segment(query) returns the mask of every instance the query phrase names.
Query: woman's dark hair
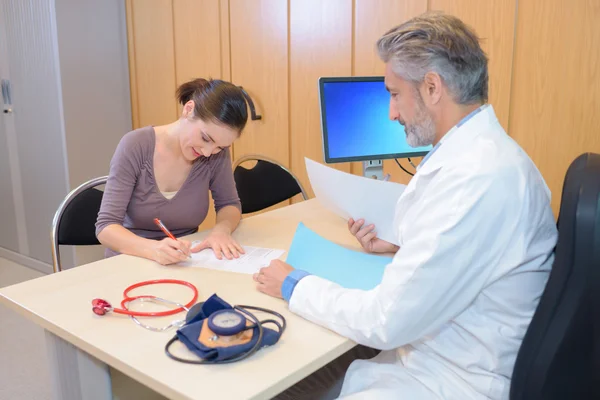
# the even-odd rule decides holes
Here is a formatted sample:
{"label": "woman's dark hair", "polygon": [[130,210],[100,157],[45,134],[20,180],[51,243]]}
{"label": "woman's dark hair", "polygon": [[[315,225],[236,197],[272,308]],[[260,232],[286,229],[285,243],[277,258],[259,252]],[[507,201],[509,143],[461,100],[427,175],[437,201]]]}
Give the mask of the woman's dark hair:
{"label": "woman's dark hair", "polygon": [[177,90],[177,99],[182,106],[192,99],[195,103],[194,112],[194,116],[203,120],[222,124],[237,130],[241,133],[246,124],[248,117],[246,100],[241,89],[233,84],[222,80],[205,79],[199,78],[182,84]]}

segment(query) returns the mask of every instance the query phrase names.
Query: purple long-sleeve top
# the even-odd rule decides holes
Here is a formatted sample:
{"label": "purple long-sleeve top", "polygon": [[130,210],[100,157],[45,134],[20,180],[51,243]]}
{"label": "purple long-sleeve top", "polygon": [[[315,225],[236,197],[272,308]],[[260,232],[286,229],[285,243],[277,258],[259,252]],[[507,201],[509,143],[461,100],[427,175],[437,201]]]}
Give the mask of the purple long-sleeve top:
{"label": "purple long-sleeve top", "polygon": [[[121,140],[110,163],[110,171],[96,225],[96,236],[107,226],[113,224],[119,224],[142,237],[152,239],[161,239],[166,236],[153,222],[154,218],[159,218],[176,237],[194,233],[207,215],[209,204],[209,190],[211,191],[216,211],[231,204],[241,210],[241,205],[233,177],[229,150],[227,149],[209,157],[201,157],[196,160],[186,180],[172,199],[165,198],[158,187],[154,177],[153,162],[156,139],[154,127],[148,126],[127,133]],[[106,257],[119,254],[107,249]]]}

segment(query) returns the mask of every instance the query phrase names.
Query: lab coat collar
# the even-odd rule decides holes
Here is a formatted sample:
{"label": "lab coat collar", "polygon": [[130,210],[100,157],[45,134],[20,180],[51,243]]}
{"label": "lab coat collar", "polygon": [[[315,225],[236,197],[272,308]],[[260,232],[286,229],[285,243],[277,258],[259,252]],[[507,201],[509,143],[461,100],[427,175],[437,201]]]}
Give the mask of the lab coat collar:
{"label": "lab coat collar", "polygon": [[469,148],[473,140],[490,126],[498,121],[494,111],[493,106],[489,105],[459,127],[454,127],[442,138],[440,146],[435,152],[418,171],[416,176],[429,174],[452,162],[452,160],[459,158],[465,150]]}

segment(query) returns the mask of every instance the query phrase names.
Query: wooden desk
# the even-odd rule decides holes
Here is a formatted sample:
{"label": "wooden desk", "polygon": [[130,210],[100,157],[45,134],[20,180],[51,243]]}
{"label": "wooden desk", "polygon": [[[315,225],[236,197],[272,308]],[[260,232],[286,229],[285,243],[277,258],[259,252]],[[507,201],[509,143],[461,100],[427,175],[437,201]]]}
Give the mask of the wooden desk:
{"label": "wooden desk", "polygon": [[[61,400],[78,399],[111,399],[110,377],[107,365],[117,369],[136,380],[171,399],[268,399],[292,385],[353,347],[353,342],[290,313],[284,301],[269,297],[257,291],[250,275],[187,267],[165,267],[144,259],[123,255],[0,289],[0,302],[45,328],[54,369],[55,396]],[[97,297],[104,298],[116,305],[120,303],[123,289],[135,282],[160,278],[172,278],[190,281],[198,287],[201,301],[216,293],[231,304],[245,304],[265,307],[283,313],[289,326],[278,345],[260,351],[248,359],[234,364],[209,366],[181,364],[170,359],[164,353],[164,345],[174,334],[173,330],[162,333],[151,332],[138,326],[128,317],[112,314],[100,318],[92,313],[90,301]],[[297,224],[301,221],[318,233],[338,243],[357,249],[358,244],[348,231],[344,220],[323,209],[316,200],[310,200],[243,220],[234,236],[244,245],[289,249]],[[174,285],[160,285],[149,290],[143,288],[133,293],[150,293],[183,303],[189,299],[190,290]],[[182,315],[146,320],[155,326],[167,325],[172,319],[183,318]],[[177,349],[179,354],[193,356],[181,344]],[[190,236],[193,240],[202,238],[208,233],[201,232]]]}

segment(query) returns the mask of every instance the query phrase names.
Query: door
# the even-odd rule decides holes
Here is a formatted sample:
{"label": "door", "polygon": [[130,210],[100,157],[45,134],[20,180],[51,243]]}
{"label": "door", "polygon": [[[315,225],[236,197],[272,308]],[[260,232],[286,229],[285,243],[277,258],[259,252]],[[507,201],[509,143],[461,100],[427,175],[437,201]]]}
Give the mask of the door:
{"label": "door", "polygon": [[[17,157],[10,158],[12,171],[16,166],[18,173],[11,174],[21,182],[13,182],[12,188],[22,192],[13,197],[20,199],[15,205],[22,208],[22,228],[26,234],[26,243],[20,250],[21,254],[51,264],[51,257],[49,233],[53,216],[58,206],[68,191],[66,151],[59,69],[54,1],[50,0],[0,0],[0,5],[5,33],[6,59],[11,82],[13,111],[9,117],[14,123],[14,149],[10,149]],[[5,181],[6,161],[1,161],[0,180]],[[2,215],[7,213],[2,206]]]}
{"label": "door", "polygon": [[[2,88],[2,95],[0,102],[0,218],[4,227],[0,231],[0,247],[19,253],[24,249],[20,248],[25,244],[26,235],[23,224],[18,224],[17,219],[24,220],[24,212],[15,209],[15,194],[14,185],[18,178],[18,159],[16,155],[16,145],[14,131],[14,122],[11,105],[10,81],[8,71],[5,25],[3,9],[3,4],[0,0],[0,81]],[[21,237],[21,247],[19,242]]]}

